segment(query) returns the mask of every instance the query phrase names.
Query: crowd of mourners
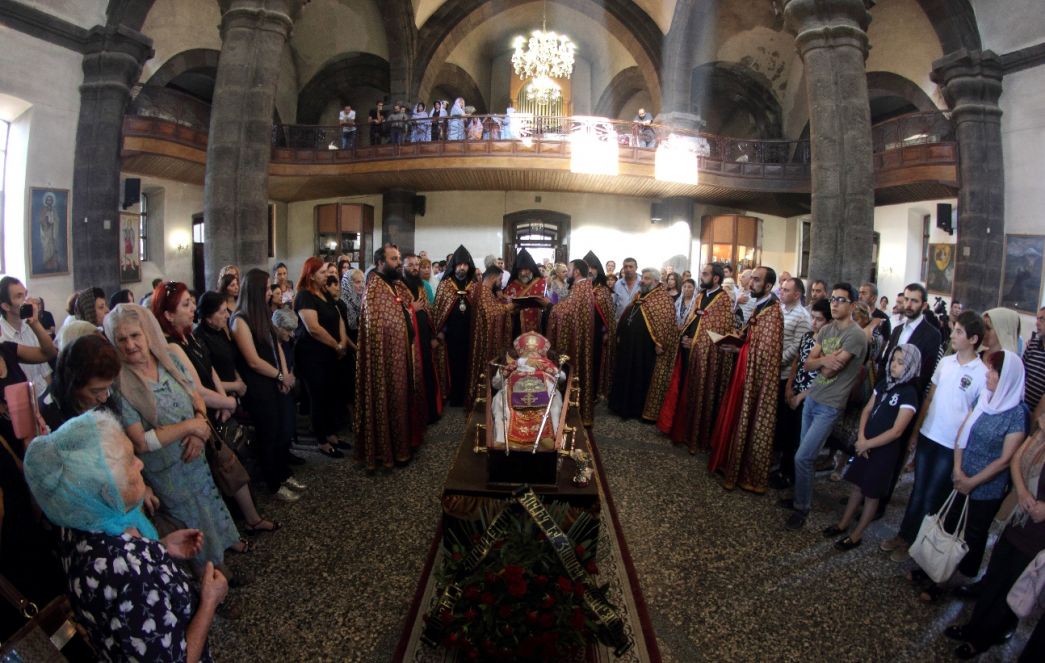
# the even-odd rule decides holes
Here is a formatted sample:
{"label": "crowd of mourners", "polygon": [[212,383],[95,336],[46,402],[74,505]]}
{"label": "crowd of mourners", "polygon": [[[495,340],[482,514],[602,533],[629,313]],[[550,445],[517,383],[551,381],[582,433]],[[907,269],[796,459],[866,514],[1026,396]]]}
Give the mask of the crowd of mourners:
{"label": "crowd of mourners", "polygon": [[[230,573],[225,556],[251,553],[257,536],[279,536],[280,524],[259,511],[255,490],[292,503],[308,491],[293,470],[307,460],[296,452],[309,436],[317,453],[339,460],[350,450],[367,471],[406,463],[446,404],[470,408],[481,396],[485,366],[504,357],[520,332],[541,332],[570,361],[581,386],[580,419],[591,426],[594,402],[605,398],[613,415],[647,421],[692,454],[703,453],[727,489],[788,491],[786,529],[800,530],[814,506],[814,480],[848,481],[852,491],[836,521],[822,531],[841,552],[861,546],[871,523],[882,516],[906,467],[914,476],[899,530],[877,544],[906,574],[920,599],[929,603],[948,593],[976,602],[968,620],[945,630],[960,643],[954,655],[968,659],[1009,638],[1019,621],[1005,599],[1022,571],[1045,551],[1045,346],[1045,307],[1037,313],[1036,329],[1024,343],[1016,311],[965,311],[957,301],[931,308],[925,287],[913,282],[897,295],[892,309],[874,284],[810,282],[761,266],[702,265],[698,275],[667,265],[640,269],[633,258],[603,263],[593,254],[569,263],[536,262],[524,249],[507,269],[503,259],[488,255],[481,272],[464,246],[438,262],[385,244],[365,273],[346,258],[306,260],[295,283],[283,262],[267,271],[226,266],[211,291],[195,294],[184,283],[158,281],[137,303],[131,290],[82,289],[69,298],[61,327],[16,277],[0,278],[0,386],[4,386],[0,462],[3,497],[0,572],[38,606],[67,594],[82,632],[66,655],[81,660],[208,660],[207,635],[216,613],[236,618],[226,594],[246,581]],[[937,583],[907,556],[925,516],[939,512],[954,491],[949,527],[967,502],[966,554],[953,577]],[[1020,660],[1043,660],[1045,631],[1040,620]],[[16,630],[21,615],[4,605],[4,634]],[[1003,523],[983,570],[994,521]],[[351,422],[353,443],[338,436]],[[309,420],[299,433],[298,414]]]}

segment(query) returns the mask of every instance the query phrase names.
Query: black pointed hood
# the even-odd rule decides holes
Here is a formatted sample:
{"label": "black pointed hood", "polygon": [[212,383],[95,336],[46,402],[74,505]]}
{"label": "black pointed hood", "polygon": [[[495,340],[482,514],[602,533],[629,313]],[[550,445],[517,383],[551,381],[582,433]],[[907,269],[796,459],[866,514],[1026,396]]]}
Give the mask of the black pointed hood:
{"label": "black pointed hood", "polygon": [[475,279],[476,271],[474,262],[470,253],[463,245],[459,245],[452,255],[446,266],[444,277],[453,277],[458,264],[467,264],[470,269],[465,282],[470,282]]}
{"label": "black pointed hood", "polygon": [[589,276],[592,280],[593,286],[606,285],[606,275],[602,263],[596,255],[590,250],[583,258],[584,262],[589,266]]}
{"label": "black pointed hood", "polygon": [[514,262],[510,277],[511,281],[517,280],[520,269],[530,269],[533,279],[540,278],[540,273],[539,268],[532,256],[524,247],[517,255]]}

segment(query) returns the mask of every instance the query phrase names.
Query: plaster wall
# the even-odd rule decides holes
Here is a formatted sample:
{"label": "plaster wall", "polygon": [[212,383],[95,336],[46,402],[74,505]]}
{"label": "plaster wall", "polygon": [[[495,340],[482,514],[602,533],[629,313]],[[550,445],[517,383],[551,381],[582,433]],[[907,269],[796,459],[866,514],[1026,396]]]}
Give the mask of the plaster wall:
{"label": "plaster wall", "polygon": [[983,48],[992,50],[1000,55],[1011,51],[1041,43],[1045,34],[1045,17],[1040,0],[969,0],[975,14],[981,37]]}
{"label": "plaster wall", "polygon": [[303,7],[290,39],[298,74],[298,80],[304,83],[310,80],[333,55],[350,52],[364,52],[373,54],[389,60],[389,50],[385,30],[377,3],[367,0],[314,0]]}
{"label": "plaster wall", "polygon": [[280,54],[279,65],[279,73],[276,86],[274,104],[280,119],[283,123],[290,124],[296,123],[296,118],[298,92],[301,86],[298,76],[297,68],[294,62],[292,49],[288,43]]}
{"label": "plaster wall", "polygon": [[221,15],[218,3],[213,0],[156,0],[142,27],[142,33],[152,39],[155,55],[144,64],[140,80],[146,81],[173,56],[185,50],[201,48],[221,51],[221,39],[219,30]]}
{"label": "plaster wall", "polygon": [[106,21],[106,10],[109,3],[104,0],[20,0],[21,3],[27,5],[84,28],[88,29],[97,25],[104,25]]}
{"label": "plaster wall", "polygon": [[881,238],[878,265],[878,283],[880,294],[888,297],[892,302],[905,285],[912,282],[924,282],[922,275],[922,262],[923,248],[922,243],[923,219],[925,215],[931,215],[929,243],[956,243],[956,235],[948,235],[935,227],[937,203],[946,203],[957,206],[957,199],[938,200],[876,207],[875,211],[874,228]]}
{"label": "plaster wall", "polygon": [[[29,278],[29,187],[41,187],[70,190],[69,209],[70,215],[75,143],[80,101],[79,86],[82,81],[82,55],[10,29],[0,26],[0,70],[0,93],[21,102],[4,103],[5,107],[17,109],[18,115],[2,118],[11,122],[4,187],[3,272],[21,279],[33,295],[44,297],[51,311],[61,309],[54,304],[64,300],[72,290],[71,264],[75,257],[70,254],[70,274]],[[76,223],[70,219],[70,224],[75,232]]]}
{"label": "plaster wall", "polygon": [[866,63],[866,71],[885,71],[901,75],[917,85],[941,108],[947,108],[937,86],[930,79],[932,63],[944,55],[931,23],[915,0],[889,0],[876,4],[870,11],[872,18],[868,31],[870,50]]}

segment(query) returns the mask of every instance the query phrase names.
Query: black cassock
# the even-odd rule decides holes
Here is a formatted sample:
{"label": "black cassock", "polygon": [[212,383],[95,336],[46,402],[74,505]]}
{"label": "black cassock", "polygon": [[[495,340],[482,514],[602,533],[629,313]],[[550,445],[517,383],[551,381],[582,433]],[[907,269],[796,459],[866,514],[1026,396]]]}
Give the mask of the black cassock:
{"label": "black cassock", "polygon": [[610,410],[623,418],[642,418],[649,385],[657,358],[656,347],[647,327],[640,306],[632,305],[625,312],[617,326],[616,355],[613,383],[608,403]]}

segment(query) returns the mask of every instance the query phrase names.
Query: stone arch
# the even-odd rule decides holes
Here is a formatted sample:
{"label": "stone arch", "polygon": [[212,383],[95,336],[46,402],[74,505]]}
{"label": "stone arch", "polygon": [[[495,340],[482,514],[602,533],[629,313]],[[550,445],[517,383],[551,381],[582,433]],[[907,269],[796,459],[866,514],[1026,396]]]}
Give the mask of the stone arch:
{"label": "stone arch", "polygon": [[140,31],[155,0],[109,0],[106,12],[107,18],[107,24],[111,26],[124,25],[135,30]]}
{"label": "stone arch", "polygon": [[754,138],[767,139],[783,137],[782,118],[782,109],[767,80],[764,76],[739,63],[716,61],[697,66],[692,71],[691,93],[689,110],[703,119],[706,123],[705,130],[712,133],[740,138]]}
{"label": "stone arch", "polygon": [[[433,93],[441,93],[438,98],[452,101],[459,96],[465,99],[467,105],[474,106],[477,114],[484,114],[490,111],[478,85],[472,76],[462,68],[452,63],[443,63],[439,70],[432,88]],[[422,99],[429,107],[436,97],[429,99]],[[412,107],[414,100],[407,100]]]}
{"label": "stone arch", "polygon": [[159,68],[153,74],[145,83],[150,86],[163,87],[183,73],[194,71],[209,71],[213,74],[216,74],[220,52],[213,49],[197,48],[180,52],[171,57]]}
{"label": "stone arch", "polygon": [[364,110],[363,105],[358,99],[351,99],[352,92],[361,88],[377,90],[384,94],[388,94],[390,90],[390,64],[382,57],[368,53],[350,52],[335,56],[326,62],[323,66],[301,90],[298,97],[297,122],[301,124],[317,124],[324,110],[331,101],[337,100],[341,103],[352,103],[357,111]]}
{"label": "stone arch", "polygon": [[973,51],[980,50],[982,46],[974,11],[969,0],[916,0],[932,24],[945,55],[964,48]]}
{"label": "stone arch", "polygon": [[[438,71],[439,63],[443,63],[458,44],[476,27],[488,20],[494,20],[498,13],[519,6],[531,3],[536,0],[448,0],[429,17],[419,31],[416,63],[412,88],[422,96],[428,95]],[[554,0],[559,3],[589,17],[594,9],[604,13],[605,28],[621,42],[635,60],[649,83],[650,91],[658,106],[660,102],[660,76],[663,35],[657,25],[649,15],[630,0]]]}
{"label": "stone arch", "polygon": [[925,112],[938,110],[936,105],[928,95],[916,84],[905,77],[891,72],[876,71],[867,73],[868,94],[870,99],[872,124],[902,114],[913,112]]}
{"label": "stone arch", "polygon": [[604,117],[617,118],[625,104],[633,97],[640,92],[647,91],[646,81],[638,67],[634,66],[623,69],[619,72],[614,77],[600,96],[593,110],[594,115]]}

